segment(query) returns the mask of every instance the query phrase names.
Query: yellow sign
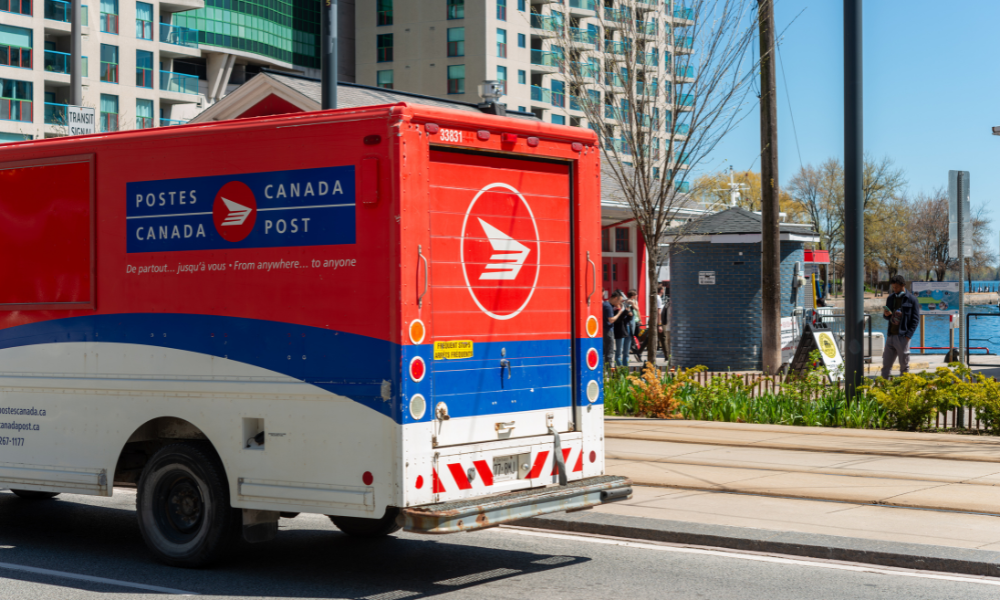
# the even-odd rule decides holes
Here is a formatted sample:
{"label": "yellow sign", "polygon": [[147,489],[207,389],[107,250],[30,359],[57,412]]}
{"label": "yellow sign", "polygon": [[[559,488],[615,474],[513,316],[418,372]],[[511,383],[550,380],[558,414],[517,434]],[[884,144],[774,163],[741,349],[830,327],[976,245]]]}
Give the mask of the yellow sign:
{"label": "yellow sign", "polygon": [[474,345],[472,341],[466,341],[462,340],[458,341],[453,340],[451,341],[436,341],[434,344],[434,360],[460,359],[473,358]]}
{"label": "yellow sign", "polygon": [[831,334],[825,332],[819,334],[818,336],[819,345],[821,352],[829,358],[832,359],[837,355],[837,350]]}

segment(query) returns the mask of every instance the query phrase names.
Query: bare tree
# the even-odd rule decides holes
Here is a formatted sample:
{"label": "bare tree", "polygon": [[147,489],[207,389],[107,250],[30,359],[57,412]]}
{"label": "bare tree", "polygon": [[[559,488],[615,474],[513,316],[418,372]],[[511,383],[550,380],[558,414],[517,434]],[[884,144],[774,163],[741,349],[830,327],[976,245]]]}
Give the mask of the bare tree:
{"label": "bare tree", "polygon": [[927,195],[921,194],[914,199],[912,221],[908,229],[908,233],[913,242],[910,259],[907,264],[908,270],[917,273],[923,273],[925,280],[929,280],[933,272],[937,281],[942,281],[948,270],[958,265],[949,257],[948,248],[949,237],[948,222],[948,200],[945,190],[940,188]]}
{"label": "bare tree", "polygon": [[[585,17],[560,17],[552,28],[557,34],[547,47],[554,64],[567,80],[570,108],[582,111],[587,124],[599,137],[605,173],[612,178],[636,220],[648,253],[649,306],[655,306],[657,270],[668,231],[677,224],[677,212],[686,202],[689,183],[675,179],[683,171],[695,168],[747,113],[756,63],[750,52],[757,21],[755,0],[690,0],[687,7],[676,7],[665,15],[659,12],[664,4],[649,0],[607,0],[597,8],[594,27],[583,28]],[[655,361],[656,335],[650,335],[648,361]],[[649,329],[654,333],[658,325],[656,310],[650,310]],[[531,16],[541,24],[549,15]]]}

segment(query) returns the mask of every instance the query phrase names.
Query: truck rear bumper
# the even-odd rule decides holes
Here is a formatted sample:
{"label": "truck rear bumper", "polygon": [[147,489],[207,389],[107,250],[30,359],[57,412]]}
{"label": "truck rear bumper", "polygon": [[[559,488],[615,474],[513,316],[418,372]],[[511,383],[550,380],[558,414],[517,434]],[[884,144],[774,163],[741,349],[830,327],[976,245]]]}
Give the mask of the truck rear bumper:
{"label": "truck rear bumper", "polygon": [[632,497],[631,481],[625,477],[604,475],[571,482],[565,486],[553,486],[498,495],[410,508],[402,510],[397,521],[405,530],[417,533],[442,534],[476,530],[550,513],[585,509],[611,502],[623,500]]}

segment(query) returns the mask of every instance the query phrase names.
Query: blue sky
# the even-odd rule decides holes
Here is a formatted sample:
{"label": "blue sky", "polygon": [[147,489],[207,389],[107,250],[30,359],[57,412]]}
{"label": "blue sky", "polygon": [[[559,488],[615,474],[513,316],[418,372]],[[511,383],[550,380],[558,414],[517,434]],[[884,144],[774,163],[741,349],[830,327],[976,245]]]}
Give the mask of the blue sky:
{"label": "blue sky", "polygon": [[[1000,137],[991,136],[991,126],[1000,125],[1000,49],[997,33],[1000,28],[1000,0],[957,0],[950,2],[923,0],[868,0],[864,2],[864,150],[878,156],[889,155],[905,170],[911,194],[947,186],[948,169],[970,170],[972,204],[985,203],[991,210],[995,229],[1000,225]],[[780,56],[786,78],[778,70],[779,178],[784,185],[801,165],[791,121],[794,117],[802,163],[818,164],[829,157],[843,158],[843,21],[841,0],[775,0],[777,31],[782,32]],[[722,141],[699,171],[727,168],[759,170],[759,123],[756,106],[739,127]]]}

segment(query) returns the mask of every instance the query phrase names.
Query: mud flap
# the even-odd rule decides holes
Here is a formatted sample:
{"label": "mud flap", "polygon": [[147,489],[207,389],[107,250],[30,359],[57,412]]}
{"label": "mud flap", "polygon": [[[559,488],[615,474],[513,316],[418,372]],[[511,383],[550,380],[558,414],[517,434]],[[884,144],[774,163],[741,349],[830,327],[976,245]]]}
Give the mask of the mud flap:
{"label": "mud flap", "polygon": [[242,530],[243,539],[249,543],[258,543],[272,540],[276,537],[278,530],[278,524],[280,513],[275,511],[264,511],[258,510],[242,509],[242,521],[243,525]]}

